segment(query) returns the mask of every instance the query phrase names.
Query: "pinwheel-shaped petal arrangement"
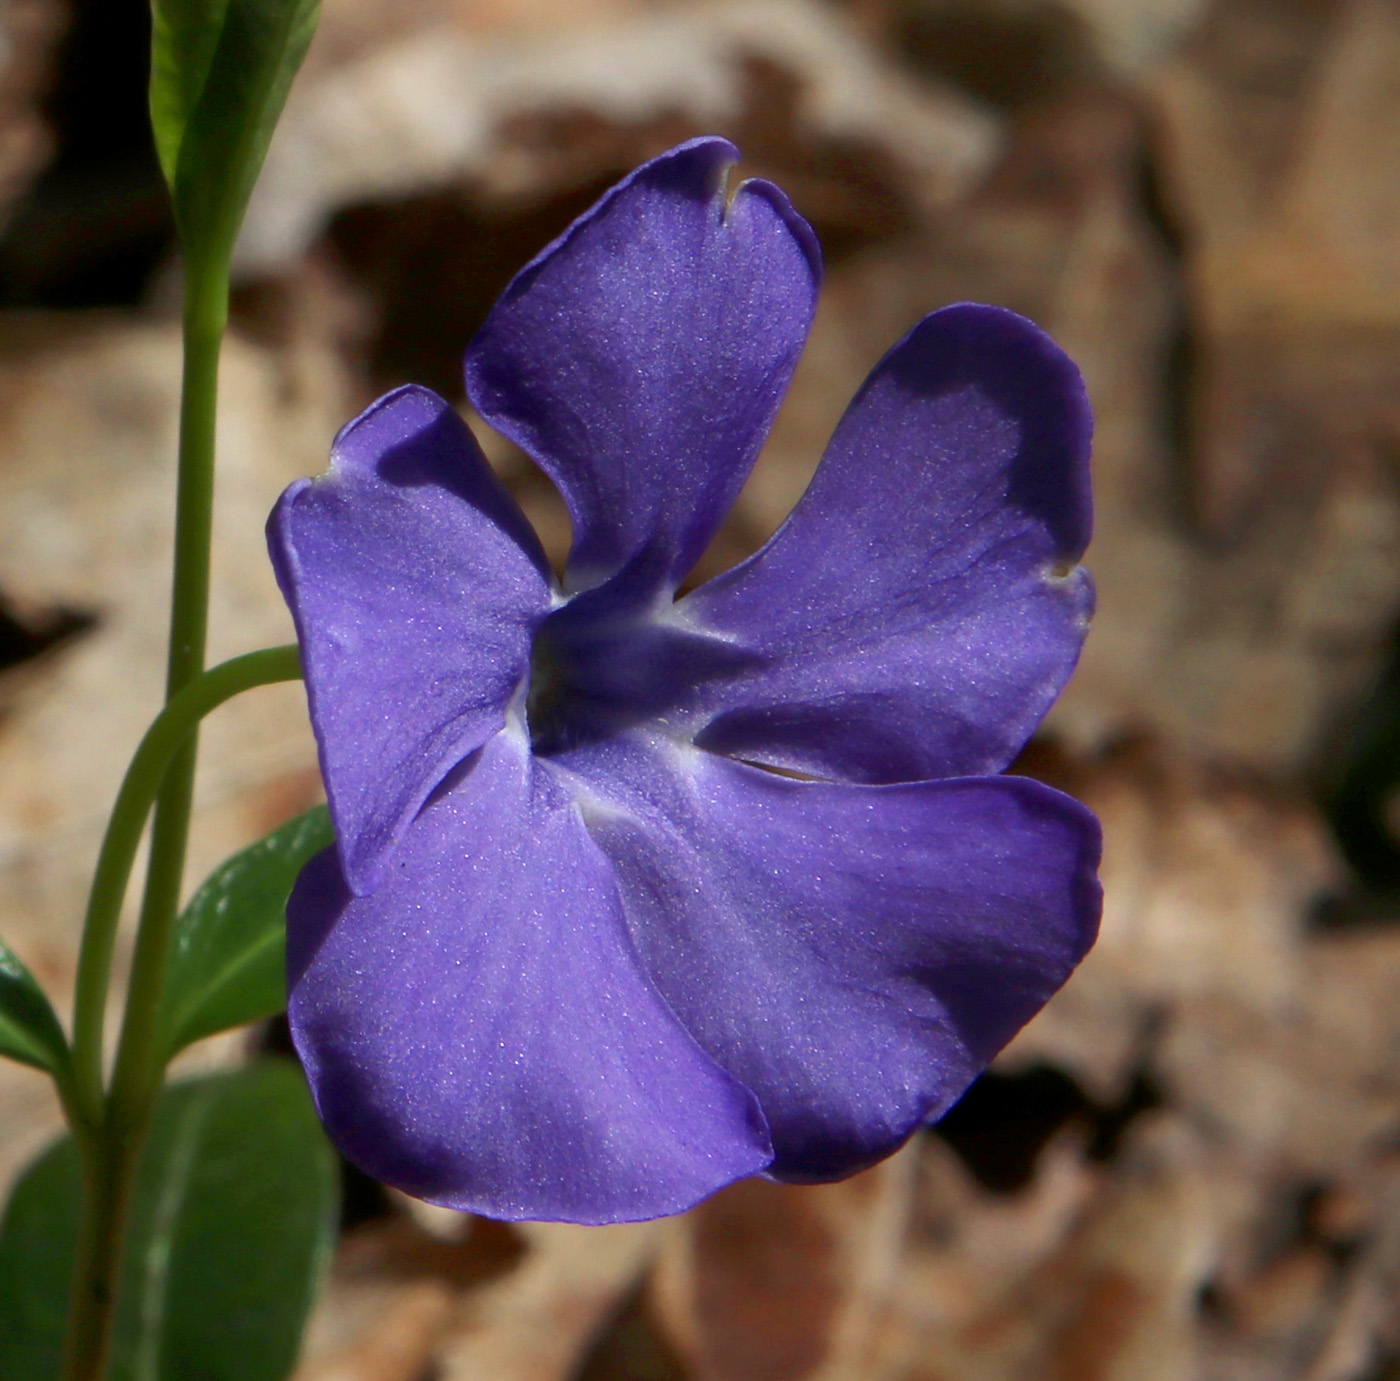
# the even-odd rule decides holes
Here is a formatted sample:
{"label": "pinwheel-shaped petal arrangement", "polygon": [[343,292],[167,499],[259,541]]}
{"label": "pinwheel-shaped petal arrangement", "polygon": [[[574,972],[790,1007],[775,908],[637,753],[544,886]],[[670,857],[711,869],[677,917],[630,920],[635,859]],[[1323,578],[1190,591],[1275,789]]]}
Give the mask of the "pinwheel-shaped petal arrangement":
{"label": "pinwheel-shaped petal arrangement", "polygon": [[427,1200],[496,1217],[608,1222],[674,1213],[743,1175],[809,1182],[845,1176],[889,1154],[950,1104],[1067,977],[1095,937],[1099,828],[1084,807],[1035,781],[1001,775],[1072,672],[1092,608],[1092,585],[1076,564],[1089,538],[1089,411],[1078,371],[1046,335],[1012,312],[962,304],[928,316],[879,363],[843,418],[811,486],[779,533],[749,561],[677,601],[676,592],[732,504],[770,428],[809,328],[821,270],[814,236],[778,189],[759,180],[725,191],[733,146],[703,138],[654,159],[622,182],[516,276],[469,349],[466,385],[480,415],[533,456],[563,492],[575,533],[562,589],[527,523],[448,404],[420,387],[390,393],[340,433],[329,474],[291,486],[270,520],[272,558],[296,620],[337,845],[308,864],[289,902],[290,1023],[322,1116],[339,1147],[370,1174]]}

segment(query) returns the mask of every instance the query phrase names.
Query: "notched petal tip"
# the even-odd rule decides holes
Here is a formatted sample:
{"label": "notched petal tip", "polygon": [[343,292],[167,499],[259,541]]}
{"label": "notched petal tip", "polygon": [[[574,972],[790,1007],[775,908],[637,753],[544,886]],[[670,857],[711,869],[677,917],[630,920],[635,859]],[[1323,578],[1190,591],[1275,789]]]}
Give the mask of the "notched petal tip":
{"label": "notched petal tip", "polygon": [[885,358],[914,392],[964,381],[974,385],[1024,428],[1020,460],[1011,472],[1008,497],[1044,522],[1054,539],[1060,561],[1072,566],[1082,557],[1091,539],[1093,518],[1090,461],[1094,421],[1085,383],[1079,368],[1050,335],[1030,319],[1004,307],[964,302],[937,311],[924,318]]}
{"label": "notched petal tip", "polygon": [[740,159],[740,151],[731,141],[718,136],[700,136],[676,146],[642,165],[620,184],[618,190],[629,181],[661,181],[663,172],[679,188],[690,182],[703,199],[724,198],[731,170]]}
{"label": "notched petal tip", "polygon": [[[741,157],[738,148],[728,140],[717,136],[701,136],[683,143],[651,159],[607,190],[595,203],[533,257],[515,275],[492,310],[496,311],[525,293],[543,269],[639,184],[660,184],[672,191],[689,194],[699,201],[708,202],[723,197],[729,170]],[[490,417],[494,395],[491,379],[491,360],[482,358],[475,339],[469,346],[464,360],[467,395],[482,414]]]}
{"label": "notched petal tip", "polygon": [[456,413],[442,397],[426,387],[409,383],[393,390],[373,402],[337,433],[332,444],[330,457],[331,473],[365,472],[387,478],[379,469],[384,458],[418,436],[442,424],[448,417],[464,427]]}
{"label": "notched petal tip", "polygon": [[1057,561],[1046,568],[1042,574],[1043,583],[1066,601],[1073,610],[1077,626],[1082,637],[1086,637],[1096,611],[1097,589],[1092,574],[1086,567],[1067,561]]}
{"label": "notched petal tip", "polygon": [[762,178],[749,178],[739,182],[728,196],[725,207],[725,224],[732,223],[737,208],[742,207],[744,197],[750,197],[763,201],[771,208],[802,250],[811,272],[814,293],[820,287],[824,268],[820,244],[812,227],[795,208],[787,194],[774,184]]}
{"label": "notched petal tip", "polygon": [[293,597],[293,581],[296,569],[295,549],[290,530],[290,517],[302,495],[312,488],[314,480],[306,477],[292,481],[281,494],[270,512],[265,527],[265,535],[270,559],[279,588],[290,607],[299,638],[301,630]]}
{"label": "notched petal tip", "polygon": [[1048,820],[1056,820],[1065,831],[1077,841],[1075,860],[1069,872],[1068,890],[1071,898],[1070,914],[1075,924],[1075,942],[1067,948],[1068,963],[1063,976],[1054,991],[1066,981],[1080,961],[1085,957],[1097,939],[1103,907],[1103,889],[1098,875],[1103,853],[1103,834],[1101,822],[1092,810],[1077,798],[1034,778],[1008,775],[999,779],[1020,792],[1029,814]]}

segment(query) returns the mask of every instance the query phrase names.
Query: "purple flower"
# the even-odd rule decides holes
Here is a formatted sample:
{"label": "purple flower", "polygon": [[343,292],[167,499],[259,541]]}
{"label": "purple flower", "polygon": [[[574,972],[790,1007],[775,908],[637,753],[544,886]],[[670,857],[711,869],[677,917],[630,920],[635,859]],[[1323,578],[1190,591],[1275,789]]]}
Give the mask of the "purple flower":
{"label": "purple flower", "polygon": [[561,592],[529,527],[449,405],[420,387],[391,392],[339,434],[329,474],[291,486],[270,519],[270,549],[301,638],[310,705],[339,846],[306,866],[289,904],[290,1023],[324,1121],[343,1152],[373,1175],[424,1199],[497,1217],[612,1222],[677,1212],[739,1176],[825,1181],[877,1162],[944,1110],[1062,983],[1093,941],[1100,907],[1097,822],[1080,804],[1032,780],[1000,776],[1073,671],[1093,602],[1089,577],[1075,566],[1090,536],[1089,411],[1079,372],[1046,335],[1010,311],[964,304],[930,315],[882,359],[842,420],[813,483],[781,531],[754,558],[676,602],[673,596],[737,495],[777,410],[810,325],[821,270],[813,233],[774,186],[751,180],[725,196],[732,145],[702,138],[636,170],[516,276],[469,350],[469,395],[486,420],[533,455],[564,493],[576,538]]}

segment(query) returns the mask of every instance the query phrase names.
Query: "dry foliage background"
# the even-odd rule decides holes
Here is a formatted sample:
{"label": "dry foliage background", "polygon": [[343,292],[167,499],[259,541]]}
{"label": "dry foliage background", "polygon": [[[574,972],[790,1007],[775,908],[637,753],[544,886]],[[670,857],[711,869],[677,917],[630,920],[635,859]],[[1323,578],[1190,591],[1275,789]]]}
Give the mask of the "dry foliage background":
{"label": "dry foliage background", "polygon": [[[830,1188],[740,1184],[680,1220],[628,1228],[502,1227],[395,1201],[351,1175],[344,1238],[296,1381],[1395,1381],[1400,1372],[1400,690],[1393,645],[1400,590],[1400,0],[650,0],[325,0],[324,21],[251,209],[225,366],[212,652],[221,657],[291,636],[262,551],[262,517],[289,478],[321,470],[333,430],[378,390],[414,378],[458,398],[460,349],[511,272],[624,170],[684,137],[714,130],[739,141],[747,170],[779,180],[822,235],[829,277],[813,337],[770,447],[703,569],[722,569],[766,537],[802,488],[842,406],[881,351],[927,310],[965,297],[1008,304],[1045,324],[1083,366],[1097,411],[1099,615],[1078,677],[1021,765],[1089,801],[1106,824],[1104,937],[1079,974],[946,1121],[878,1170]],[[169,225],[142,127],[142,3],[2,0],[0,26],[0,930],[59,994],[70,993],[81,900],[108,802],[160,689],[178,362]],[[296,687],[243,698],[208,727],[193,874],[317,798],[313,754]],[[0,1183],[57,1130],[57,1113],[37,1074],[0,1068]],[[563,510],[522,455],[485,441],[558,556],[568,541]],[[235,1060],[276,1031],[209,1042],[189,1063]]]}

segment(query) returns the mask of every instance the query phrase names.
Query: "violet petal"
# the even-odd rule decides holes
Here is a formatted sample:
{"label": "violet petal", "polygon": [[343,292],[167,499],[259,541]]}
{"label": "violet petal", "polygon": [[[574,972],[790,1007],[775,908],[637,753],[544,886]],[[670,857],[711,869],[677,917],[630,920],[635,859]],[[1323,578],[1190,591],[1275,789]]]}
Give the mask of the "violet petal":
{"label": "violet petal", "polygon": [[618,577],[634,603],[675,587],[701,554],[743,483],[772,422],[805,339],[818,291],[819,261],[815,238],[778,189],[763,181],[747,181],[726,201],[723,176],[738,154],[727,140],[695,139],[642,166],[608,193],[515,277],[468,350],[468,394],[485,419],[531,454],[560,487],[572,517],[575,539],[565,586],[576,592]]}
{"label": "violet petal", "polygon": [[321,1115],[338,1146],[369,1174],[432,1202],[501,1217],[611,1223],[679,1212],[729,1181],[764,1169],[772,1150],[754,1097],[705,1056],[664,1004],[640,966],[621,915],[611,867],[588,835],[571,800],[513,730],[490,739],[461,781],[438,797],[413,824],[382,886],[368,898],[351,897],[330,850],[305,869],[289,902],[290,1021]]}
{"label": "violet petal", "polygon": [[294,484],[283,494],[268,523],[269,545],[278,578],[296,622],[324,777],[346,877],[357,894],[374,889],[404,828],[445,774],[504,724],[506,707],[528,673],[532,633],[551,605],[546,563],[533,532],[490,470],[466,427],[444,401],[423,388],[404,388],[383,398],[343,430],[334,444],[330,474]]}
{"label": "violet petal", "polygon": [[690,713],[710,717],[696,741],[718,752],[839,780],[887,782],[1001,771],[1015,756],[1072,673],[1092,613],[1093,589],[1087,573],[1074,567],[1090,536],[1089,453],[1092,420],[1079,371],[1050,338],[1025,319],[1003,309],[964,304],[930,315],[885,356],[843,417],[809,490],[776,536],[754,557],[689,596],[676,619],[693,635],[718,634],[737,673],[702,686]]}
{"label": "violet petal", "polygon": [[773,1133],[775,1177],[801,1181],[844,1176],[892,1152],[918,1126],[942,1113],[1068,976],[1094,940],[1102,898],[1096,878],[1101,836],[1093,815],[1070,798],[1028,778],[958,779],[884,787],[797,781],[666,741],[633,733],[577,751],[558,761],[574,777],[590,832],[613,863],[627,918],[643,961],[669,1004],[707,1052],[756,1093]]}

